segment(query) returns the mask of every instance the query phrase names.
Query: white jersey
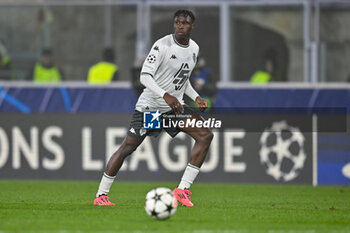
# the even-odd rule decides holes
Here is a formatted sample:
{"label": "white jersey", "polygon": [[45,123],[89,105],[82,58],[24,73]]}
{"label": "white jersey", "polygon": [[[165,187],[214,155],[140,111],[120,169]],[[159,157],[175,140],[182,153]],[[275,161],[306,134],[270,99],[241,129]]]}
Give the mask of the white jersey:
{"label": "white jersey", "polygon": [[[190,39],[189,44],[185,46],[178,43],[175,39],[174,35],[170,34],[156,41],[144,62],[141,72],[141,74],[145,73],[151,75],[160,88],[171,95],[177,98],[180,103],[183,104],[183,96],[186,88],[189,83],[189,78],[196,63],[199,50],[199,46],[194,41]],[[161,112],[166,112],[171,110],[171,109],[162,97],[155,94],[146,87],[140,96],[136,105],[136,110],[141,111],[154,111],[158,110]]]}

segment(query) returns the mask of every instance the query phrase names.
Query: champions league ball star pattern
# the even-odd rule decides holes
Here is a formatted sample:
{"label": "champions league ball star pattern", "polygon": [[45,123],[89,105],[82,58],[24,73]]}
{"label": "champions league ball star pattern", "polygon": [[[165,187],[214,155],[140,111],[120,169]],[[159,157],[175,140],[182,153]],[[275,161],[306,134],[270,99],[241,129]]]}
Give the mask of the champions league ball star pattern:
{"label": "champions league ball star pattern", "polygon": [[303,168],[306,159],[306,155],[304,151],[304,143],[305,139],[303,134],[301,133],[299,129],[288,125],[286,121],[279,122],[274,122],[271,128],[265,130],[262,134],[260,141],[261,148],[260,149],[260,162],[267,166],[266,173],[271,176],[277,181],[287,182],[295,179]]}
{"label": "champions league ball star pattern", "polygon": [[155,219],[162,220],[167,219],[173,215],[174,215],[177,209],[177,202],[171,190],[168,188],[158,187],[160,188],[153,189],[147,193],[146,197],[145,208],[146,213],[151,217]]}
{"label": "champions league ball star pattern", "polygon": [[153,63],[156,61],[156,56],[154,54],[150,54],[147,58],[147,61],[152,64]]}

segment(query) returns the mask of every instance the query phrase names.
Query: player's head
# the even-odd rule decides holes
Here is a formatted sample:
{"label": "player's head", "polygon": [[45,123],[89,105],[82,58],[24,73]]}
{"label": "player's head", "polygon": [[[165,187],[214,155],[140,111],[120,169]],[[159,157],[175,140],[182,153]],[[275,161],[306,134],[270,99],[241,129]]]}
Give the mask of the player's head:
{"label": "player's head", "polygon": [[265,63],[265,70],[270,73],[273,73],[275,70],[278,64],[277,55],[277,51],[275,49],[271,48],[267,50],[264,55]]}
{"label": "player's head", "polygon": [[182,38],[186,38],[190,37],[191,31],[193,30],[194,26],[195,17],[192,11],[186,10],[181,9],[181,10],[176,11],[174,15],[174,26],[175,36],[180,39]]}
{"label": "player's head", "polygon": [[7,50],[5,45],[5,41],[4,43],[3,39],[0,38],[0,62],[1,64],[1,60],[2,58],[7,56]]}
{"label": "player's head", "polygon": [[48,67],[52,66],[54,62],[53,59],[53,52],[50,48],[46,48],[42,50],[41,56],[40,60],[42,64],[44,67]]}
{"label": "player's head", "polygon": [[114,62],[115,56],[113,48],[109,47],[105,47],[107,48],[104,48],[103,53],[103,60],[109,62]]}

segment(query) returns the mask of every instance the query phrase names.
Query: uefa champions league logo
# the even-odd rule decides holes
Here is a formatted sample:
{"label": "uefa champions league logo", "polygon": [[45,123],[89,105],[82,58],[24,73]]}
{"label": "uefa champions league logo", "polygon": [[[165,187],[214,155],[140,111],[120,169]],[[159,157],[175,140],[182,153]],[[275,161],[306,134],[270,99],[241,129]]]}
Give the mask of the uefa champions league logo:
{"label": "uefa champions league logo", "polygon": [[304,143],[305,139],[303,134],[301,133],[299,129],[288,125],[286,121],[282,121],[280,122],[274,122],[271,128],[265,130],[262,134],[260,139],[260,143],[261,147],[259,152],[260,156],[260,162],[267,167],[266,169],[266,173],[271,176],[277,181],[287,182],[295,179],[303,168],[306,159],[306,155],[304,151]]}

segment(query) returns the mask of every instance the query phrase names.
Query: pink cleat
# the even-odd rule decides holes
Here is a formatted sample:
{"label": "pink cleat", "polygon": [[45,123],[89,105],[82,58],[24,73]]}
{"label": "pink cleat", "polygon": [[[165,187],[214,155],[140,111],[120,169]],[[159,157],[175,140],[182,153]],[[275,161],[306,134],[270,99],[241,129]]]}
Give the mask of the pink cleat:
{"label": "pink cleat", "polygon": [[106,195],[102,195],[100,196],[95,198],[94,203],[94,205],[103,206],[114,206],[115,204],[109,201],[109,197]]}
{"label": "pink cleat", "polygon": [[195,205],[191,202],[191,198],[190,195],[192,194],[190,190],[186,189],[182,190],[182,189],[175,188],[173,191],[173,193],[175,197],[183,206],[192,207]]}

